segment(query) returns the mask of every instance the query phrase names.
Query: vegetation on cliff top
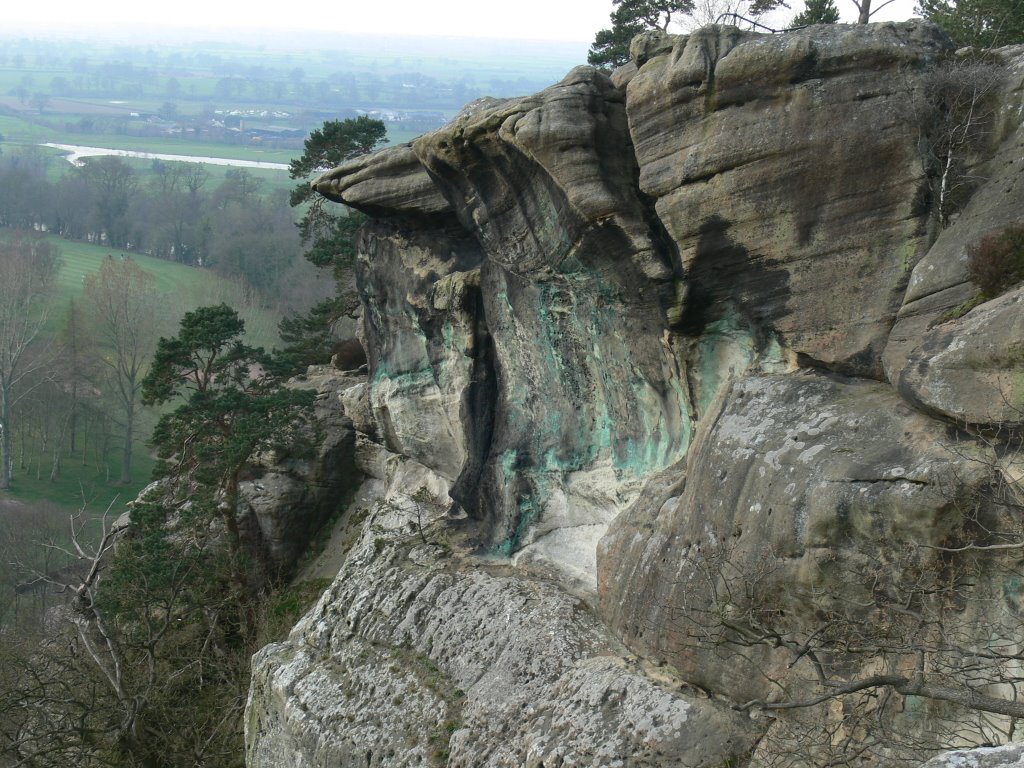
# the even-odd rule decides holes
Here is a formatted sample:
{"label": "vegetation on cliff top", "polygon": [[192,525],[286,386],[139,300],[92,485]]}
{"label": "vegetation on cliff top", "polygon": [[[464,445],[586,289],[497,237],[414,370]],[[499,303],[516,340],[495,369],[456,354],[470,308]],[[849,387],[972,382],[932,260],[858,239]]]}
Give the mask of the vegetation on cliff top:
{"label": "vegetation on cliff top", "polygon": [[258,543],[240,532],[235,511],[242,470],[258,451],[300,452],[313,435],[307,428],[314,392],[285,388],[269,356],[241,341],[245,323],[228,306],[220,305],[185,313],[176,336],[158,341],[153,363],[140,385],[144,403],[180,403],[160,419],[153,439],[161,459],[154,483],[132,507],[130,526],[105,524],[95,547],[84,534],[85,517],[73,523],[70,544],[53,546],[77,556],[78,567],[57,571],[38,568],[35,579],[46,588],[61,584],[76,596],[49,641],[20,633],[27,641],[10,648],[3,663],[9,674],[0,687],[0,755],[42,766],[242,765],[241,718],[248,682],[248,659],[266,637],[267,625],[280,626],[282,605],[306,606],[309,595],[275,599],[273,616],[265,615],[259,595],[277,586]]}
{"label": "vegetation on cliff top", "polygon": [[303,155],[290,164],[289,171],[291,178],[301,180],[291,193],[290,204],[304,211],[298,225],[303,242],[308,248],[304,257],[317,268],[331,269],[335,284],[335,295],[318,303],[307,312],[285,318],[280,325],[281,337],[285,343],[284,354],[290,358],[293,371],[299,372],[309,365],[328,362],[333,339],[333,326],[336,321],[355,312],[358,302],[353,290],[352,266],[354,261],[356,232],[365,220],[365,216],[353,210],[335,212],[324,207],[325,199],[313,191],[309,179],[354,157],[369,153],[386,142],[386,128],[382,122],[362,116],[355,119],[327,121],[305,141]]}

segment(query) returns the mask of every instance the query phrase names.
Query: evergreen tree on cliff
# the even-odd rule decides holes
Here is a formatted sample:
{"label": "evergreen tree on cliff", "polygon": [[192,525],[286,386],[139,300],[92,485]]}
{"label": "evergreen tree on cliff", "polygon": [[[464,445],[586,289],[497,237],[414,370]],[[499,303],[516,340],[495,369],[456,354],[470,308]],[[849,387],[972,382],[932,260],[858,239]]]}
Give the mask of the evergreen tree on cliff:
{"label": "evergreen tree on cliff", "polygon": [[308,206],[299,224],[303,242],[309,247],[304,257],[316,266],[333,270],[337,286],[336,297],[317,304],[308,314],[284,319],[280,325],[281,336],[286,344],[285,353],[291,356],[295,368],[300,369],[307,365],[328,361],[331,344],[331,326],[337,319],[354,311],[355,299],[348,286],[355,251],[354,242],[355,234],[364,219],[360,214],[349,210],[345,216],[324,210],[323,199],[310,188],[310,178],[336,166],[347,160],[370,152],[386,143],[386,127],[382,121],[361,116],[354,119],[328,121],[319,129],[313,131],[305,142],[303,155],[289,164],[290,178],[302,180],[291,193],[290,202],[293,207]]}
{"label": "evergreen tree on cliff", "polygon": [[1024,0],[921,0],[915,10],[918,14],[942,27],[958,46],[971,46],[981,48],[992,48],[1024,42]]}
{"label": "evergreen tree on cliff", "polygon": [[160,418],[152,437],[161,461],[157,473],[185,481],[193,507],[221,517],[227,537],[229,565],[240,604],[250,598],[236,513],[241,472],[257,452],[301,443],[300,429],[306,424],[314,395],[311,391],[289,389],[271,372],[274,366],[263,350],[243,344],[244,323],[233,309],[223,304],[185,313],[177,337],[159,340],[152,364],[142,383],[143,404],[160,405],[180,397],[181,405]]}
{"label": "evergreen tree on cliff", "polygon": [[794,18],[790,26],[794,28],[818,24],[834,24],[839,21],[840,13],[833,0],[807,0],[805,9]]}
{"label": "evergreen tree on cliff", "polygon": [[666,30],[672,21],[693,12],[694,8],[693,0],[678,0],[674,2],[651,0],[613,0],[614,9],[610,16],[612,27],[598,32],[588,54],[588,63],[595,66],[615,68],[630,61],[629,48],[632,38],[646,30],[653,29]]}

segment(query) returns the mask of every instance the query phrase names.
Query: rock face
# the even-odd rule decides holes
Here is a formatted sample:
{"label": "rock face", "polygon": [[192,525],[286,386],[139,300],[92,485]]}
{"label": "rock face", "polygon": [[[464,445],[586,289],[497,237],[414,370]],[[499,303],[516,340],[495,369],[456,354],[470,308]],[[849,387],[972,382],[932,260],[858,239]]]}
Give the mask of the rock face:
{"label": "rock face", "polygon": [[[333,586],[293,632],[289,642],[266,647],[254,660],[254,677],[247,714],[248,764],[257,768],[300,766],[398,766],[444,764],[468,768],[558,765],[673,765],[711,768],[739,758],[754,746],[747,718],[719,703],[684,693],[670,674],[655,680],[645,676],[636,659],[628,656],[582,601],[547,581],[513,573],[499,561],[481,561],[466,555],[457,535],[445,530],[446,480],[415,463],[392,455],[387,475],[370,481],[377,495],[364,510],[366,522]],[[421,488],[429,492],[419,518],[407,500]]]}
{"label": "rock face", "polygon": [[[1015,331],[1005,325],[1015,321],[1006,316],[1005,301],[986,303],[960,320],[945,323],[946,315],[978,294],[967,272],[967,249],[982,238],[1020,221],[1024,200],[1024,184],[1021,177],[1021,158],[1024,154],[1024,129],[1018,120],[1024,97],[1024,56],[1019,48],[1006,50],[1007,82],[995,131],[1008,137],[976,171],[978,177],[988,180],[972,196],[954,225],[942,231],[925,257],[915,267],[883,357],[887,378],[910,400],[941,415],[977,425],[1020,422],[1020,360],[1013,348]],[[978,343],[978,325],[989,319],[1005,327],[987,334],[979,349],[969,349]]]}
{"label": "rock face", "polygon": [[1024,765],[1024,745],[1008,745],[1008,746],[970,750],[959,750],[943,754],[928,761],[922,768],[1019,768]]}
{"label": "rock face", "polygon": [[[585,66],[533,97],[473,102],[444,129],[335,168],[313,183],[319,193],[371,215],[360,237],[357,279],[370,378],[338,391],[353,430],[353,462],[368,477],[364,505],[345,513],[357,536],[334,584],[288,638],[257,655],[247,717],[248,765],[713,766],[916,765],[943,748],[1005,740],[1013,707],[1021,613],[1019,452],[999,441],[1019,426],[1024,406],[1021,287],[956,317],[948,312],[976,294],[965,267],[965,250],[982,236],[1024,218],[1021,111],[1024,52],[1009,49],[996,129],[976,148],[971,167],[986,179],[945,230],[936,217],[934,147],[941,137],[928,109],[930,73],[951,55],[949,41],[932,25],[912,23],[814,27],[773,37],[713,26],[680,38],[653,32],[633,41],[634,62],[611,77]],[[965,653],[977,662],[980,678],[959,678]],[[825,692],[820,707],[775,709]],[[834,699],[827,692],[876,681]],[[997,714],[975,718],[979,702]]]}
{"label": "rock face", "polygon": [[[580,67],[558,85],[532,98],[471,106],[448,127],[418,140],[413,148],[421,164],[410,164],[408,146],[374,156],[325,175],[316,188],[371,212],[397,199],[390,222],[372,226],[363,236],[359,275],[371,372],[371,401],[389,448],[417,459],[454,482],[453,499],[487,527],[481,530],[488,546],[507,555],[525,548],[561,548],[564,570],[593,581],[593,543],[577,551],[549,534],[563,528],[585,529],[592,540],[636,493],[642,476],[683,456],[689,439],[688,392],[669,339],[664,335],[666,314],[676,299],[675,260],[635,189],[636,168],[631,151],[623,96],[601,72]],[[361,180],[375,167],[387,167],[389,175],[377,181],[378,197],[366,198]],[[424,222],[419,212],[434,207],[437,190],[449,201],[451,214]],[[423,191],[424,175],[435,180],[434,192]]]}
{"label": "rock face", "polygon": [[923,409],[962,423],[995,427],[1020,425],[1024,420],[1024,289],[1018,289],[977,307],[962,318],[941,323],[918,333],[914,346],[896,380],[896,385],[906,398]]}
{"label": "rock face", "polygon": [[254,547],[264,555],[268,564],[276,571],[289,573],[324,522],[346,501],[349,490],[358,480],[359,472],[355,465],[356,433],[341,401],[340,393],[360,381],[362,377],[335,375],[311,369],[311,375],[292,385],[318,390],[314,418],[318,439],[311,455],[265,456],[251,468],[252,479],[240,483],[238,512],[243,529],[253,540]]}
{"label": "rock face", "polygon": [[805,616],[809,625],[818,606],[806,604],[807,595],[817,592],[837,601],[870,601],[862,584],[850,582],[862,552],[872,552],[893,567],[878,578],[894,582],[903,577],[900,558],[883,556],[894,543],[912,542],[923,547],[943,545],[965,524],[971,511],[959,504],[969,490],[989,480],[985,465],[964,463],[961,452],[942,425],[909,408],[887,385],[859,380],[840,380],[807,375],[748,378],[732,386],[720,412],[703,423],[686,465],[675,470],[675,482],[648,493],[615,521],[599,548],[601,604],[610,624],[630,646],[650,656],[672,659],[687,680],[714,690],[728,691],[737,701],[768,698],[792,661],[790,649],[763,644],[741,656],[724,652],[721,644],[695,648],[694,634],[714,630],[705,617],[714,610],[742,609],[746,602],[714,604],[715,596],[699,586],[705,578],[727,583],[733,570],[771,599],[773,609]]}
{"label": "rock face", "polygon": [[[676,243],[688,279],[683,330],[696,335],[726,315],[738,316],[740,325],[763,344],[773,338],[820,367],[881,378],[880,355],[913,266],[927,248],[926,182],[918,148],[920,129],[907,112],[921,84],[900,74],[926,66],[948,46],[935,28],[920,24],[858,27],[832,26],[775,36],[754,35],[729,27],[710,27],[675,41],[670,53],[650,59],[627,85],[629,113],[640,169],[640,190],[654,199],[658,216]],[[843,287],[841,293],[821,289],[826,284]]]}

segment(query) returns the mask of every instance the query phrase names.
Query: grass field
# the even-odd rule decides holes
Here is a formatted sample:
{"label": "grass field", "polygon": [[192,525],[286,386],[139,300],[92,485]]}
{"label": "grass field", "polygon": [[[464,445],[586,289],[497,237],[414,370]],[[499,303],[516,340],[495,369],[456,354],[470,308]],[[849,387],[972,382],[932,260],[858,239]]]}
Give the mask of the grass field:
{"label": "grass field", "polygon": [[[59,303],[66,304],[69,299],[80,299],[86,277],[99,271],[104,259],[110,257],[121,258],[121,252],[114,249],[52,237],[51,242],[61,251],[62,267],[58,278],[60,295]],[[170,296],[187,296],[194,293],[213,276],[205,271],[139,254],[132,254],[131,258],[153,276],[160,291]]]}
{"label": "grass field", "polygon": [[[83,450],[63,458],[62,472],[56,480],[50,481],[50,462],[37,463],[30,461],[24,470],[15,465],[12,491],[8,492],[10,497],[25,502],[48,501],[70,510],[84,508],[91,514],[99,514],[110,508],[115,517],[123,511],[126,503],[135,499],[139,493],[150,481],[155,460],[149,453],[145,440],[138,440],[133,455],[133,482],[127,485],[113,483],[118,478],[120,454],[118,450],[112,451],[105,467],[97,467],[91,454]],[[0,492],[0,500],[5,494]]]}
{"label": "grass field", "polygon": [[[271,348],[280,342],[276,333],[277,314],[270,310],[252,306],[239,285],[203,269],[191,267],[141,254],[132,253],[127,256],[153,276],[158,290],[167,296],[178,311],[166,331],[168,335],[173,334],[181,314],[196,307],[223,301],[236,308],[246,321],[248,343]],[[58,279],[58,306],[67,306],[70,300],[81,300],[86,277],[99,271],[104,259],[109,257],[122,258],[122,251],[86,243],[82,243],[51,237],[51,242],[60,250],[62,263]]]}
{"label": "grass field", "polygon": [[[14,488],[9,497],[24,501],[47,500],[70,509],[85,505],[91,513],[102,512],[111,502],[119,510],[149,482],[154,462],[146,443],[157,414],[147,409],[141,415],[140,431],[133,454],[133,482],[125,487],[117,484],[120,456],[120,445],[113,445],[104,463],[98,459],[96,434],[84,427],[79,437],[79,451],[63,457],[61,474],[55,481],[50,480],[51,460],[49,456],[32,454],[22,462],[16,456]],[[239,286],[202,269],[194,268],[138,254],[131,254],[131,258],[152,275],[160,292],[169,297],[173,311],[164,334],[172,336],[182,313],[198,306],[224,301],[237,309],[246,321],[248,343],[270,347],[278,342],[276,331],[278,316],[272,311],[244,304],[247,298]],[[85,278],[98,271],[107,257],[122,258],[119,251],[94,245],[69,241],[54,237],[50,240],[60,249],[62,261],[51,325],[52,330],[57,331],[64,322],[70,301],[82,302]]]}

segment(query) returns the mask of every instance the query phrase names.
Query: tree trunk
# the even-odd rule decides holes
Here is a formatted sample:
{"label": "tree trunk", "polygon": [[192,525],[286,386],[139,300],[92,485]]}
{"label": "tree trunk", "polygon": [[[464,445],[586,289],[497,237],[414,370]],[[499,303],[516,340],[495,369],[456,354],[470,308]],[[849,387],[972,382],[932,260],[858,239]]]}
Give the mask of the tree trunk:
{"label": "tree trunk", "polygon": [[71,415],[68,413],[63,420],[61,424],[58,437],[55,442],[52,453],[52,461],[50,479],[51,484],[60,478],[62,459],[67,431]]}
{"label": "tree trunk", "polygon": [[77,377],[72,380],[71,401],[69,432],[69,454],[74,455],[76,448],[78,405],[78,383]]}
{"label": "tree trunk", "polygon": [[126,412],[126,419],[120,477],[120,483],[127,486],[131,481],[131,472],[132,452],[134,425],[134,414],[135,412],[134,403],[129,403]]}
{"label": "tree trunk", "polygon": [[865,24],[869,23],[871,12],[871,0],[861,0],[859,7],[858,5],[859,11],[858,24]]}
{"label": "tree trunk", "polygon": [[10,417],[9,394],[5,389],[0,394],[0,490],[7,490],[11,487],[12,477],[12,437],[10,425]]}
{"label": "tree trunk", "polygon": [[[222,511],[228,537],[229,549],[233,565],[240,565],[241,547],[241,540],[237,517],[237,511],[239,491],[239,477],[241,469],[237,468],[229,473],[225,487],[225,501]],[[240,586],[245,584],[244,574],[239,570],[234,571]]]}

